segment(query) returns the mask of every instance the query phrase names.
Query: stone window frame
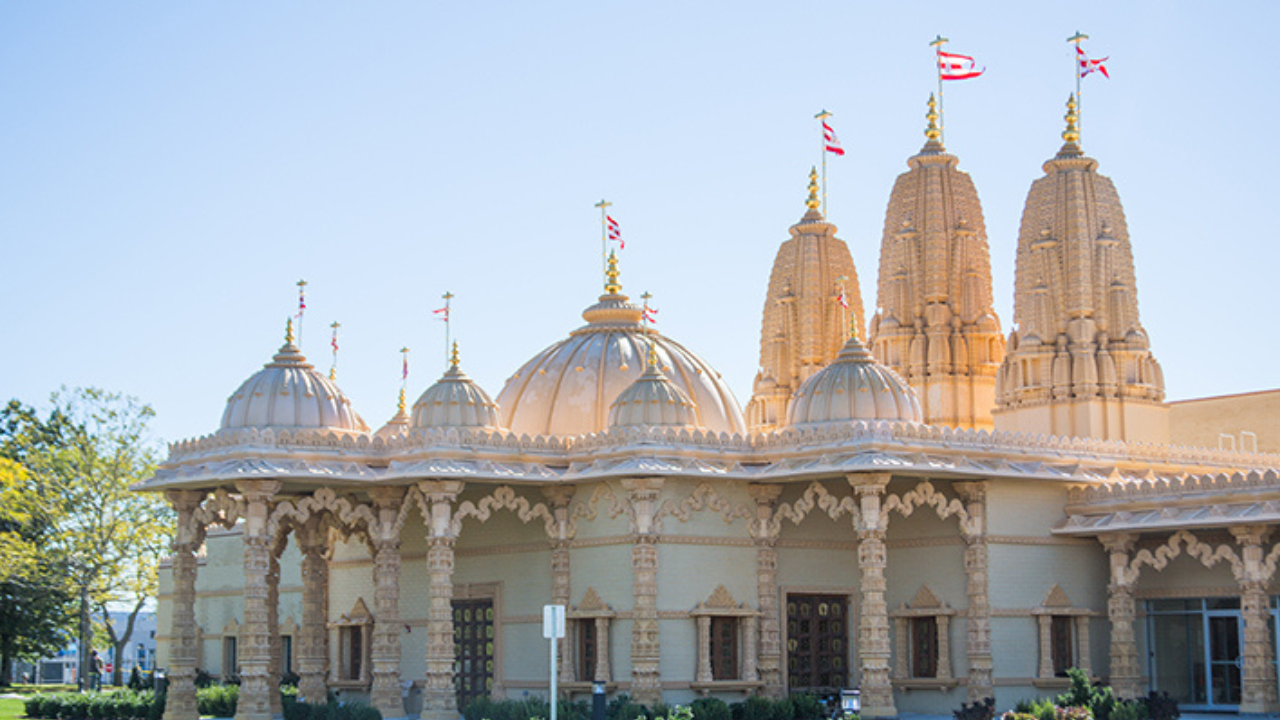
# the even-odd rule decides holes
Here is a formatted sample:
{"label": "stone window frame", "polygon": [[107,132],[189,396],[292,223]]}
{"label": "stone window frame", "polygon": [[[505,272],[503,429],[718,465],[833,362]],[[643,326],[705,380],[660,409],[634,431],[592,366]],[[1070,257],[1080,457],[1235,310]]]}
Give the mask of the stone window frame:
{"label": "stone window frame", "polygon": [[219,665],[220,670],[219,677],[220,681],[225,684],[234,681],[239,675],[239,644],[240,626],[236,619],[232,618],[224,627],[220,636],[219,653],[220,660]]}
{"label": "stone window frame", "polygon": [[[902,604],[898,610],[888,613],[895,625],[893,678],[891,683],[901,690],[922,689],[947,689],[958,686],[959,682],[954,676],[951,658],[950,621],[958,612],[940,600],[927,584],[921,586],[915,597],[910,601]],[[913,619],[930,618],[935,620],[937,639],[935,646],[935,674],[931,677],[915,677],[912,665],[912,644]]]}
{"label": "stone window frame", "polygon": [[[718,585],[708,598],[688,613],[697,624],[697,673],[694,681],[690,683],[690,688],[707,697],[712,691],[753,690],[764,686],[759,677],[757,659],[757,638],[759,612],[742,603],[738,603],[723,585]],[[737,679],[714,679],[711,666],[711,627],[713,618],[734,618],[737,632]]]}
{"label": "stone window frame", "polygon": [[[566,647],[569,654],[566,670],[573,673],[561,684],[567,692],[591,691],[594,682],[603,681],[608,691],[617,687],[612,677],[610,634],[613,622],[617,615],[613,608],[603,601],[594,587],[588,587],[578,605],[571,607],[566,614],[569,624]],[[596,643],[596,662],[593,668],[580,667],[581,659],[579,653],[582,626],[590,623],[595,631]]]}
{"label": "stone window frame", "polygon": [[[340,616],[338,620],[328,625],[336,637],[331,639],[331,648],[337,655],[336,662],[331,663],[331,675],[329,682],[330,687],[347,688],[369,687],[372,681],[372,633],[375,621],[362,596],[349,612]],[[349,677],[348,659],[344,642],[345,636],[352,633],[358,633],[361,640],[361,660],[359,677],[354,678]]]}
{"label": "stone window frame", "polygon": [[1037,687],[1068,687],[1070,682],[1066,676],[1056,676],[1053,659],[1052,624],[1054,618],[1069,618],[1071,626],[1074,666],[1084,671],[1091,679],[1094,675],[1091,662],[1090,633],[1090,618],[1098,613],[1090,609],[1075,607],[1060,585],[1054,584],[1040,605],[1030,611],[1037,625],[1039,659],[1037,673],[1032,684]]}

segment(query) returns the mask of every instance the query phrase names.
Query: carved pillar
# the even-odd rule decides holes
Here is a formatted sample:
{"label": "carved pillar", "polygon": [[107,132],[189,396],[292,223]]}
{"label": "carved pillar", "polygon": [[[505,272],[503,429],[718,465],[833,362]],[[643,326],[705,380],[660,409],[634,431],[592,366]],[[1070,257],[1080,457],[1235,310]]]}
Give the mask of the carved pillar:
{"label": "carved pillar", "polygon": [[950,654],[949,623],[950,615],[937,615],[935,619],[937,631],[937,662],[936,677],[942,679],[952,679],[952,672]]}
{"label": "carved pillar", "polygon": [[172,545],[173,554],[172,565],[173,593],[171,623],[169,634],[169,687],[163,720],[198,720],[199,716],[194,681],[200,653],[199,637],[194,612],[197,560],[195,554],[203,540],[204,528],[193,516],[205,496],[205,492],[172,490],[165,493],[177,516],[176,532]]}
{"label": "carved pillar", "polygon": [[283,717],[282,694],[278,691],[282,675],[282,656],[283,650],[279,627],[279,594],[280,568],[278,553],[282,548],[273,547],[269,557],[267,580],[267,604],[269,655],[268,672],[270,709],[273,717]]}
{"label": "carved pillar", "polygon": [[859,653],[861,664],[862,718],[895,718],[897,714],[890,678],[890,663],[891,653],[888,612],[885,597],[886,588],[885,569],[887,564],[886,527],[881,518],[881,501],[890,477],[886,472],[849,475],[848,480],[860,498],[860,513],[857,526],[859,540],[858,555],[860,574],[861,601],[859,624]]}
{"label": "carved pillar", "polygon": [[272,498],[281,485],[278,481],[239,481],[236,485],[246,504],[243,538],[244,604],[244,621],[241,625],[237,654],[241,669],[241,681],[235,720],[272,720],[271,695],[279,692],[278,682],[273,685],[270,675],[271,654],[270,637],[269,580],[272,538],[267,524]]}
{"label": "carved pillar", "polygon": [[422,716],[423,720],[442,720],[456,718],[458,713],[454,683],[455,650],[452,605],[455,537],[451,528],[453,503],[464,484],[458,481],[431,481],[418,484],[430,507],[427,562],[430,575],[428,618],[428,642]]}
{"label": "carved pillar", "polygon": [[1037,616],[1039,635],[1040,658],[1038,676],[1039,678],[1046,679],[1054,677],[1054,667],[1052,653],[1052,638],[1051,634],[1052,624],[1052,615],[1043,614]]}
{"label": "carved pillar", "polygon": [[[552,530],[553,536],[549,538],[551,549],[552,604],[563,605],[567,610],[571,601],[571,581],[570,548],[571,531],[568,506],[576,488],[569,486],[543,488],[543,493],[551,505],[555,522]],[[557,654],[560,676],[563,682],[572,682],[579,679],[590,680],[595,668],[575,668],[575,657],[570,644],[570,633],[566,631],[566,636],[558,640]],[[599,643],[599,626],[597,625],[597,643]],[[601,646],[597,644],[597,654]]]}
{"label": "carved pillar", "polygon": [[895,617],[893,677],[904,679],[911,676],[910,668],[908,661],[910,657],[910,618],[906,616]]}
{"label": "carved pillar", "polygon": [[1110,670],[1111,684],[1117,696],[1126,699],[1138,698],[1141,693],[1141,677],[1138,663],[1135,626],[1136,608],[1134,593],[1138,572],[1129,568],[1130,558],[1136,539],[1132,533],[1113,533],[1098,536],[1110,556],[1110,573],[1108,611],[1111,627]]}
{"label": "carved pillar", "polygon": [[966,651],[969,668],[967,694],[970,703],[994,696],[991,632],[991,610],[989,602],[989,557],[986,530],[986,510],[987,482],[973,482],[957,483],[953,486],[965,501],[968,520],[960,528],[966,544],[965,559],[968,604],[967,617]]}
{"label": "carved pillar", "polygon": [[1093,674],[1091,655],[1089,619],[1088,615],[1080,615],[1075,618],[1075,625],[1079,655],[1076,664],[1086,675],[1092,678]]}
{"label": "carved pillar", "polygon": [[741,675],[744,681],[753,682],[759,680],[759,675],[757,663],[758,652],[757,643],[758,634],[757,625],[757,616],[749,615],[742,619],[744,626],[742,630],[744,639],[743,658],[743,663]]}
{"label": "carved pillar", "polygon": [[698,662],[696,676],[696,681],[702,683],[712,682],[713,676],[710,654],[711,636],[711,617],[707,615],[701,615],[696,618],[696,624],[698,636]]}
{"label": "carved pillar", "polygon": [[1271,574],[1265,567],[1263,545],[1270,533],[1270,527],[1251,525],[1230,528],[1241,548],[1242,566],[1237,574],[1241,589],[1241,604],[1244,627],[1241,713],[1275,713],[1280,707],[1277,698],[1277,682],[1272,661],[1274,657],[1270,634],[1271,612],[1267,589]]}
{"label": "carved pillar", "polygon": [[663,480],[655,478],[623,480],[623,486],[628,492],[633,515],[632,526],[633,612],[631,650],[632,670],[631,696],[636,703],[651,706],[662,701],[659,664],[660,648],[657,602],[657,544],[658,536],[654,521],[658,505],[657,500]]}
{"label": "carved pillar", "polygon": [[405,717],[400,685],[401,643],[402,625],[399,612],[401,555],[398,519],[404,497],[404,488],[382,487],[369,491],[377,518],[376,527],[369,528],[370,543],[373,547],[374,557],[373,579],[374,583],[374,609],[375,623],[372,633],[371,653],[372,675],[371,703],[386,719]]}
{"label": "carved pillar", "polygon": [[598,617],[594,619],[597,643],[596,663],[593,680],[599,682],[608,682],[611,677],[611,668],[609,660],[609,635],[610,619],[606,617]]}
{"label": "carved pillar", "polygon": [[328,650],[328,562],[326,555],[328,548],[328,528],[321,518],[313,517],[294,533],[301,552],[302,606],[301,623],[298,634],[296,652],[299,677],[298,696],[300,701],[315,704],[324,704],[327,698]]}
{"label": "carved pillar", "polygon": [[785,688],[782,672],[781,624],[777,578],[777,553],[776,546],[778,535],[773,527],[772,518],[774,507],[783,487],[779,485],[751,485],[750,492],[756,503],[757,515],[752,532],[757,550],[756,565],[759,617],[758,654],[747,654],[746,658],[757,658],[759,679],[763,681],[762,695],[778,699],[784,696]]}

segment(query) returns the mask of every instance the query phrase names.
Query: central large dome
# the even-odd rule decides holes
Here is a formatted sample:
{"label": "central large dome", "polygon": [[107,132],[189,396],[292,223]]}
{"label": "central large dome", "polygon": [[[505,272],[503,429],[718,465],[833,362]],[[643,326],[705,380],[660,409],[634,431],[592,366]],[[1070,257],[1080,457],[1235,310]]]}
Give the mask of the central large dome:
{"label": "central large dome", "polygon": [[643,308],[629,302],[614,279],[598,302],[582,313],[588,324],[572,332],[569,337],[551,346],[523,365],[506,383],[497,400],[503,426],[516,434],[543,435],[579,435],[605,431],[608,426],[609,408],[616,398],[643,374],[651,341],[661,370],[695,405],[696,427],[716,432],[745,434],[745,425],[737,400],[715,370],[683,346],[642,324]]}

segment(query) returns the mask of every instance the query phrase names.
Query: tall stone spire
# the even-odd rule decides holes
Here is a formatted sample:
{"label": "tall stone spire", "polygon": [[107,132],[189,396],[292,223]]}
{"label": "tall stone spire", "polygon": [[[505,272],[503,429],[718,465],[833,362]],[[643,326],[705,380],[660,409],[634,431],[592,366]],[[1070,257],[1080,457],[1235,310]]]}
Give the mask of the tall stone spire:
{"label": "tall stone spire", "polygon": [[[761,335],[760,369],[754,381],[753,396],[746,411],[749,428],[753,431],[770,431],[785,424],[792,395],[805,380],[831,362],[843,347],[851,322],[861,335],[865,328],[861,296],[855,267],[847,245],[835,236],[836,228],[820,214],[816,171],[811,171],[806,213],[790,230],[791,237],[782,244],[775,258],[764,308]],[[847,310],[840,302],[842,288],[847,299]]]}
{"label": "tall stone spire", "polygon": [[1015,295],[1015,329],[1010,335],[1009,350],[997,378],[996,428],[1016,431],[1134,441],[1167,442],[1168,426],[1162,370],[1151,352],[1148,337],[1139,320],[1132,251],[1121,202],[1110,179],[1096,173],[1097,162],[1079,149],[1075,96],[1069,100],[1062,149],[1043,166],[1046,175],[1032,183],[1024,210],[1018,244]]}
{"label": "tall stone spire", "polygon": [[957,169],[958,157],[947,153],[940,140],[935,101],[930,96],[926,142],[920,153],[908,160],[909,170],[898,177],[888,204],[881,247],[877,311],[871,323],[871,349],[876,358],[902,375],[920,396],[926,423],[966,428],[992,428],[996,375],[1006,345],[993,306],[989,251],[981,205],[971,177]]}

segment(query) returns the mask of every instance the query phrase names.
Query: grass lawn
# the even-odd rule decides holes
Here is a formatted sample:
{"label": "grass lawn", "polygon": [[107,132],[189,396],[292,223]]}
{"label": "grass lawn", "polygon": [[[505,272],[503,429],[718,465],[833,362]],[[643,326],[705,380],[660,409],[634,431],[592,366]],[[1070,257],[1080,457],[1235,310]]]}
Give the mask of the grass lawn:
{"label": "grass lawn", "polygon": [[14,698],[12,699],[0,699],[0,720],[14,720],[25,717],[24,705],[23,700]]}

